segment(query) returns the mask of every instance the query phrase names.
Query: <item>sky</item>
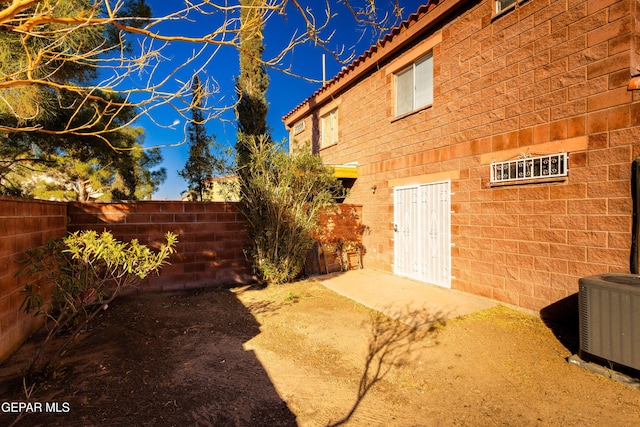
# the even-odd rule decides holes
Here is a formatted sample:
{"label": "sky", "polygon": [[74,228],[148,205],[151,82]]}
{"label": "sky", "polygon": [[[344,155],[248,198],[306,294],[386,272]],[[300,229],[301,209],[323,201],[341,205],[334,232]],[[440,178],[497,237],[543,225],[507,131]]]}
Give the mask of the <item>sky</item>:
{"label": "sky", "polygon": [[[172,108],[159,108],[152,113],[153,118],[143,118],[135,124],[145,129],[145,146],[150,147],[160,146],[163,159],[162,167],[167,170],[167,179],[153,195],[153,199],[179,199],[187,187],[187,183],[176,173],[186,165],[188,157],[188,143],[183,143],[185,121]],[[268,73],[270,81],[267,97],[269,110],[267,120],[274,140],[287,142],[288,134],[282,121],[283,117],[322,86],[320,82],[310,82],[302,78],[290,76],[280,71],[269,69]],[[340,0],[332,2],[332,12],[336,14],[326,35],[334,32],[328,47],[335,51],[342,46],[357,57],[370,48],[381,36],[358,25],[348,10]],[[210,105],[223,106],[232,105],[235,100],[235,80],[239,72],[238,53],[231,47],[217,50],[212,61],[206,64],[204,78],[217,85],[217,93],[207,101]],[[325,72],[327,80],[333,78],[344,65],[318,47],[308,43],[297,47],[285,58],[284,63],[296,73],[310,79],[322,81],[323,52],[325,54]],[[289,9],[286,16],[274,15],[267,21],[264,32],[265,42],[265,58],[270,58],[282,49],[295,31],[300,32],[302,22],[297,12]],[[235,146],[236,130],[233,111],[229,110],[207,123],[207,131],[222,146]],[[219,27],[215,16],[209,17],[198,15],[197,19],[173,21],[158,29],[166,33],[200,35],[208,29]],[[183,43],[173,45],[163,51],[163,61],[158,70],[166,74],[186,62],[188,57],[197,46]],[[148,0],[155,17],[172,11],[170,7],[178,7],[183,2],[167,2],[163,0]],[[403,20],[416,11],[427,0],[398,0]],[[194,63],[183,67],[174,78],[189,82],[199,64]],[[311,6],[317,16],[324,18],[325,1],[319,0],[301,0],[302,4]],[[378,17],[393,9],[393,0],[376,0]],[[367,0],[351,0],[353,6],[367,4]]]}

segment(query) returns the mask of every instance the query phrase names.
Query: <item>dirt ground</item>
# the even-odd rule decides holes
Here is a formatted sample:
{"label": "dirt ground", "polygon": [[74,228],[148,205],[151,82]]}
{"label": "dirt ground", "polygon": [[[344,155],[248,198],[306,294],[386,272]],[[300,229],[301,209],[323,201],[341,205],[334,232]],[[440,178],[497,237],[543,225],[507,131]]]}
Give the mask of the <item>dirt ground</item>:
{"label": "dirt ground", "polygon": [[[277,288],[257,289],[248,287],[221,291],[197,291],[169,294],[142,294],[124,297],[111,305],[60,361],[56,378],[34,393],[30,402],[42,404],[42,411],[27,414],[17,425],[76,426],[341,426],[640,426],[640,392],[566,362],[577,337],[555,333],[539,319],[502,306],[415,330],[390,320],[309,280]],[[33,339],[0,366],[0,426],[9,425],[16,417],[6,402],[25,401],[18,373],[33,353]],[[415,313],[422,322],[438,317],[431,313]]]}

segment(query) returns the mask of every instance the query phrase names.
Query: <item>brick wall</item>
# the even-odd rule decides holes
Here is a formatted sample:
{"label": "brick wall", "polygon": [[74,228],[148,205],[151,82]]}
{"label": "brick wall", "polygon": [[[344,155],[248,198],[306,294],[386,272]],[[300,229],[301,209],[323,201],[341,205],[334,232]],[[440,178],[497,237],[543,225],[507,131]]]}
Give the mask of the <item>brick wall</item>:
{"label": "brick wall", "polygon": [[[22,267],[19,261],[26,258],[26,251],[41,245],[51,238],[59,238],[70,232],[81,230],[111,231],[120,241],[128,241],[135,238],[152,248],[157,248],[165,241],[164,237],[169,231],[178,235],[177,253],[171,256],[170,264],[163,267],[159,275],[148,278],[139,286],[141,291],[172,291],[204,287],[249,283],[255,279],[244,255],[244,248],[251,246],[245,231],[245,221],[234,203],[159,201],[149,201],[114,203],[60,203],[13,198],[0,196],[0,362],[9,356],[42,322],[18,310],[23,300],[20,292],[28,283],[26,277],[15,277],[15,273]],[[359,207],[343,205],[338,212],[323,216],[328,231],[322,235],[326,241],[337,234],[357,240],[362,228],[359,219]]]}
{"label": "brick wall", "polygon": [[362,264],[362,258],[367,249],[362,246],[363,235],[366,231],[366,226],[361,223],[362,205],[345,205],[337,205],[337,210],[322,214],[320,218],[321,227],[314,237],[319,245],[309,253],[305,267],[305,274],[314,275],[341,271],[348,269],[359,268]]}
{"label": "brick wall", "polygon": [[[636,32],[633,13],[636,3],[623,0],[584,1],[530,0],[500,17],[493,17],[493,1],[461,3],[455,14],[431,27],[421,40],[442,37],[434,47],[434,106],[400,118],[393,118],[393,74],[388,71],[389,60],[380,61],[374,70],[340,93],[320,94],[339,103],[339,144],[320,150],[325,163],[336,164],[358,161],[359,176],[346,202],[363,205],[362,220],[371,230],[363,239],[367,250],[366,265],[387,271],[393,271],[393,186],[450,179],[452,184],[452,257],[453,279],[452,287],[531,309],[538,310],[577,291],[579,277],[606,272],[628,272],[631,229],[630,169],[632,160],[640,154],[640,92],[627,90],[634,62]],[[508,159],[522,153],[547,154],[563,150],[570,153],[570,175],[564,182],[498,187],[489,184],[489,163]],[[300,141],[313,137],[312,123],[318,123],[317,111],[306,118],[307,129],[295,137]],[[422,47],[416,44],[393,56],[398,57]],[[451,2],[443,1],[434,11]]]}
{"label": "brick wall", "polygon": [[24,339],[40,326],[41,321],[19,310],[23,300],[21,292],[28,283],[35,280],[20,276],[15,276],[22,266],[19,261],[26,258],[26,250],[39,246],[51,238],[63,237],[66,232],[66,204],[22,199],[0,196],[0,361],[9,355],[22,343]]}
{"label": "brick wall", "polygon": [[[623,1],[593,1],[555,2],[532,1],[470,36],[457,36],[467,25],[466,20],[476,23],[485,22],[489,15],[489,2],[484,2],[444,28],[440,74],[441,92],[447,101],[439,111],[448,116],[447,110],[462,110],[449,135],[448,165],[459,165],[462,177],[456,184],[454,241],[457,245],[456,275],[460,277],[458,288],[528,308],[539,309],[576,291],[579,277],[607,272],[628,272],[631,222],[630,178],[631,160],[640,153],[637,94],[627,91],[630,74],[630,3]],[[554,141],[570,155],[570,175],[565,183],[489,188],[487,162],[494,158],[499,160],[516,152],[550,151]],[[470,76],[482,83],[477,86],[470,83]],[[470,55],[479,46],[482,54]],[[470,70],[458,77],[455,71]]]}
{"label": "brick wall", "polygon": [[165,240],[166,232],[172,232],[178,235],[177,253],[171,256],[169,265],[164,266],[159,275],[150,277],[141,284],[140,289],[147,291],[165,291],[250,282],[253,278],[250,267],[242,250],[250,245],[245,232],[245,220],[234,204],[210,202],[140,201],[128,203],[70,203],[68,208],[69,216],[69,231],[92,229],[97,231],[110,230],[118,240],[127,241],[135,238],[152,248],[158,248]]}

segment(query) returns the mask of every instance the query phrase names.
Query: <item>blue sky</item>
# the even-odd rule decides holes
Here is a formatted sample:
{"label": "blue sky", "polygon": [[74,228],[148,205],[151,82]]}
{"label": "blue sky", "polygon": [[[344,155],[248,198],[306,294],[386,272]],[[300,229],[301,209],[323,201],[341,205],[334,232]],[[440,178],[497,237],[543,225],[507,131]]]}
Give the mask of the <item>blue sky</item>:
{"label": "blue sky", "polygon": [[[151,120],[143,119],[138,122],[146,131],[145,146],[162,146],[163,164],[167,171],[167,180],[154,195],[153,199],[178,199],[187,187],[186,182],[177,175],[177,171],[183,168],[188,158],[188,145],[173,146],[184,140],[184,120],[173,130],[155,126]],[[268,121],[274,140],[281,141],[287,139],[288,135],[282,121],[284,116],[320,87],[321,83],[311,83],[303,79],[290,76],[275,70],[269,70],[270,86],[266,97],[269,105]],[[343,45],[347,50],[352,49],[357,57],[368,49],[379,37],[373,35],[370,29],[366,30],[357,25],[349,12],[340,1],[332,1],[332,9],[337,15],[332,22],[331,29],[335,32],[328,47],[335,49]],[[207,65],[206,73],[219,87],[219,91],[209,102],[218,105],[231,105],[235,99],[235,80],[239,72],[238,53],[231,48],[223,48],[217,52],[212,62]],[[266,59],[281,50],[293,33],[302,28],[297,13],[292,11],[286,17],[272,16],[265,28]],[[310,44],[296,48],[284,61],[291,66],[294,72],[308,78],[322,80],[322,58],[323,50]],[[235,145],[236,133],[233,111],[228,111],[218,119],[212,120],[206,125],[210,135],[214,135],[217,142],[231,146]],[[196,22],[174,21],[161,30],[175,34],[202,34],[204,29],[217,27],[214,17],[204,18],[200,16]],[[174,46],[164,53],[166,58],[162,70],[166,71],[184,63],[187,57],[196,46],[183,44]],[[154,120],[167,125],[180,118],[169,108],[157,110],[154,114]],[[170,7],[182,2],[168,2],[161,0],[148,0],[155,16],[170,11]],[[398,0],[403,9],[402,20],[415,12],[425,0]],[[328,81],[339,72],[343,65],[327,54],[326,59],[326,76]],[[393,0],[376,0],[379,16],[393,8]],[[324,1],[300,1],[305,5],[310,5],[319,16],[324,16]],[[195,71],[195,65],[190,64],[176,77],[188,82]],[[363,0],[352,0],[353,5],[367,3]]]}

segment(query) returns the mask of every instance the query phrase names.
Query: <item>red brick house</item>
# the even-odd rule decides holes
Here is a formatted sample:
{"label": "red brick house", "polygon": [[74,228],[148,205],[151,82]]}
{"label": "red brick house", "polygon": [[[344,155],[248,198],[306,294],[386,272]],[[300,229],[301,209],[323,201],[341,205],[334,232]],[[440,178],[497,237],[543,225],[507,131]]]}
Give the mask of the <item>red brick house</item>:
{"label": "red brick house", "polygon": [[608,272],[629,272],[632,220],[631,163],[640,153],[640,90],[635,77],[640,75],[640,3],[627,0],[440,0],[434,0],[420,9],[283,118],[293,143],[309,141],[327,165],[335,165],[352,189],[346,203],[362,204],[362,222],[370,229],[364,238],[364,266],[484,296],[537,311],[578,291],[578,278]]}

